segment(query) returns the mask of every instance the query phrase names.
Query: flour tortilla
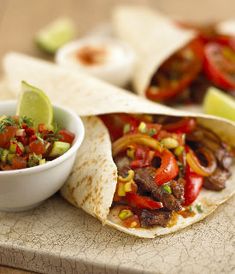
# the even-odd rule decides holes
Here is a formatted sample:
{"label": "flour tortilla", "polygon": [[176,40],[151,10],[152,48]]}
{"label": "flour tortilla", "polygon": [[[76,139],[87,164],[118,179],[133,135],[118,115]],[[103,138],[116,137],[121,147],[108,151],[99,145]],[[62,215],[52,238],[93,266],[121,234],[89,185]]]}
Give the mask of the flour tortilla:
{"label": "flour tortilla", "polygon": [[174,116],[196,116],[198,122],[218,134],[225,141],[235,146],[235,124],[227,120],[206,115],[200,114],[196,114],[175,110],[149,101],[134,95],[96,79],[52,64],[19,54],[13,53],[7,55],[4,59],[4,68],[6,76],[12,91],[17,95],[20,89],[20,81],[24,80],[45,90],[53,103],[57,103],[71,108],[80,115],[85,116],[83,120],[86,132],[84,142],[79,150],[73,172],[61,191],[64,198],[74,205],[83,209],[88,213],[97,218],[102,222],[131,235],[147,238],[151,238],[169,233],[174,232],[199,221],[206,217],[212,212],[222,203],[232,196],[235,192],[235,166],[232,167],[232,176],[227,182],[227,186],[223,191],[219,192],[208,191],[203,189],[195,203],[201,203],[203,208],[203,213],[194,215],[194,217],[185,219],[180,216],[178,222],[175,226],[168,228],[157,227],[150,229],[131,229],[125,228],[112,222],[109,217],[109,210],[112,203],[114,193],[117,182],[117,168],[112,158],[111,151],[111,143],[107,129],[101,120],[94,115],[109,113],[118,113],[122,112],[131,113],[139,113],[164,114]]}
{"label": "flour tortilla", "polygon": [[136,66],[133,78],[133,86],[135,91],[140,95],[145,97],[145,92],[150,83],[152,77],[164,61],[168,59],[171,55],[191,41],[195,37],[196,33],[190,30],[183,30],[177,27],[175,23],[165,16],[149,8],[140,6],[119,6],[113,11],[112,21],[115,35],[121,39],[130,44],[135,51],[137,56]]}

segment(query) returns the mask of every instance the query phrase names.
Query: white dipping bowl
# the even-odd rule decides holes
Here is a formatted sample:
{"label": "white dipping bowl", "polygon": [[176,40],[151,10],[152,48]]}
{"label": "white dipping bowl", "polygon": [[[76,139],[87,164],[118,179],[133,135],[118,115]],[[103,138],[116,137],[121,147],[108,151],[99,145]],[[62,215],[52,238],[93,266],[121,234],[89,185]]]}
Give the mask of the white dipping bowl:
{"label": "white dipping bowl", "polygon": [[[131,79],[133,73],[135,60],[135,56],[134,52],[129,45],[116,39],[112,38],[102,37],[98,37],[94,36],[81,39],[68,43],[57,51],[55,58],[56,63],[67,68],[68,68],[89,74],[112,84],[122,87],[126,86]],[[85,65],[76,58],[76,54],[79,50],[85,46],[100,47],[106,47],[110,53],[110,58],[108,62],[101,64]]]}
{"label": "white dipping bowl", "polygon": [[[0,171],[0,211],[21,211],[30,209],[38,205],[58,191],[62,186],[71,172],[75,161],[76,153],[80,146],[84,138],[84,127],[82,121],[76,114],[76,113],[64,108],[57,106],[53,106],[54,110],[54,120],[58,122],[58,124],[74,133],[76,137],[71,148],[61,156],[53,160],[42,165],[23,169],[8,171]],[[0,115],[15,115],[16,109],[16,101],[4,101],[0,103]]]}

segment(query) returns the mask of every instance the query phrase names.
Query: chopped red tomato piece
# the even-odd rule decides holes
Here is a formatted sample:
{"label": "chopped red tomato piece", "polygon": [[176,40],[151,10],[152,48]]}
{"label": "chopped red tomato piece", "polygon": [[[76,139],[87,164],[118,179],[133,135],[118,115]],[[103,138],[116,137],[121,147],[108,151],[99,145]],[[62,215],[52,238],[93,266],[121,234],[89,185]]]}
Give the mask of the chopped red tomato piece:
{"label": "chopped red tomato piece", "polygon": [[31,142],[29,145],[30,152],[35,153],[35,154],[40,155],[40,154],[42,155],[46,152],[45,143],[44,145],[41,141],[38,140]]}
{"label": "chopped red tomato piece", "polygon": [[63,129],[59,131],[59,135],[61,136],[60,139],[60,141],[65,142],[72,144],[75,137],[75,134],[65,129]]}
{"label": "chopped red tomato piece", "polygon": [[140,223],[139,218],[137,215],[132,215],[134,216],[131,216],[122,221],[124,226],[130,228],[138,228],[140,227]]}
{"label": "chopped red tomato piece", "polygon": [[27,135],[29,136],[33,136],[35,134],[35,130],[32,128],[30,128],[26,127],[25,130]]}
{"label": "chopped red tomato piece", "polygon": [[13,126],[7,126],[1,134],[0,132],[0,147],[6,147],[8,146],[11,139],[12,138],[15,136],[17,129],[17,127]]}
{"label": "chopped red tomato piece", "polygon": [[136,168],[145,167],[150,165],[152,160],[153,160],[154,155],[154,151],[151,151],[148,147],[140,146],[136,146],[135,153],[135,157],[133,161],[131,163],[131,168],[135,169]]}
{"label": "chopped red tomato piece", "polygon": [[23,157],[15,156],[12,160],[12,169],[19,169],[26,168],[27,166],[26,158],[25,160]]}
{"label": "chopped red tomato piece", "polygon": [[38,131],[41,133],[47,131],[47,128],[45,124],[39,124],[38,127]]}

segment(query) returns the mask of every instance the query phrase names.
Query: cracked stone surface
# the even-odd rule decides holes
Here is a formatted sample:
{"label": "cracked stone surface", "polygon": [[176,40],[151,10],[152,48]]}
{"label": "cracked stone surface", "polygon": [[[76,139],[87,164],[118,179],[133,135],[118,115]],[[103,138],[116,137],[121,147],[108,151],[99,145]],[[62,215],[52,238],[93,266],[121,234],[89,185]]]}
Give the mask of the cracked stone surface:
{"label": "cracked stone surface", "polygon": [[235,197],[217,209],[216,212],[203,221],[174,234],[150,240],[131,237],[108,227],[103,227],[99,221],[65,202],[59,195],[55,195],[34,210],[18,213],[0,213],[0,264],[23,268],[44,273],[77,273],[78,269],[80,273],[208,273],[235,273]]}

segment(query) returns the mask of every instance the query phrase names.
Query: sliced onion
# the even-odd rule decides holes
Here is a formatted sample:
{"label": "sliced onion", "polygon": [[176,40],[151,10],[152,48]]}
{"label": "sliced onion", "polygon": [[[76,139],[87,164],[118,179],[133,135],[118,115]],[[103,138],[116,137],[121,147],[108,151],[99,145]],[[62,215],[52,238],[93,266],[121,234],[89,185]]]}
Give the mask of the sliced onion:
{"label": "sliced onion", "polygon": [[113,143],[113,149],[112,147],[113,156],[115,156],[122,151],[126,149],[129,145],[134,144],[144,145],[149,147],[155,150],[157,150],[161,152],[163,148],[161,144],[155,139],[147,135],[141,134],[128,134],[130,135],[126,135],[120,138]]}
{"label": "sliced onion", "polygon": [[16,134],[16,136],[24,136],[25,134],[25,129],[17,129]]}
{"label": "sliced onion", "polygon": [[192,150],[190,148],[186,156],[186,159],[188,164],[193,171],[198,174],[206,177],[211,175],[215,170],[217,166],[216,160],[214,155],[213,154],[210,150],[203,147],[197,150],[199,152],[205,157],[208,163],[208,166],[203,166],[200,162],[198,158]]}

